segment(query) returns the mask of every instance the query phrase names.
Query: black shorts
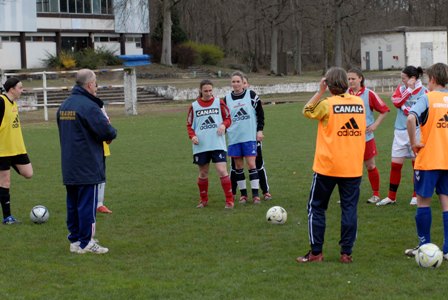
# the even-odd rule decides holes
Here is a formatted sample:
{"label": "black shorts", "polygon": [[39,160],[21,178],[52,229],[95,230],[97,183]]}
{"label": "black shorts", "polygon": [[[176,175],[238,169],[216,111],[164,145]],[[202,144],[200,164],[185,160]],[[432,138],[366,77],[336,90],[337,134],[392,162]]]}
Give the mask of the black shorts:
{"label": "black shorts", "polygon": [[213,151],[209,151],[198,153],[193,155],[193,163],[199,165],[204,165],[209,164],[210,160],[214,163],[222,162],[226,162],[227,161],[226,156],[227,158],[226,151],[222,150],[215,150]]}
{"label": "black shorts", "polygon": [[0,157],[0,170],[9,170],[11,166],[16,165],[25,165],[31,163],[27,154],[19,154],[21,155],[2,157]]}

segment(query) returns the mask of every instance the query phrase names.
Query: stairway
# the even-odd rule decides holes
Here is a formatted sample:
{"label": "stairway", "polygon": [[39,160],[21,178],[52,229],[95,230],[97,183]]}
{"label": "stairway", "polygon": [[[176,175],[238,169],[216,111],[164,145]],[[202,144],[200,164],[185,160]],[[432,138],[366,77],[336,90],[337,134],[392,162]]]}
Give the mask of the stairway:
{"label": "stairway", "polygon": [[[97,92],[97,97],[104,101],[105,105],[124,105],[124,92],[123,88],[117,87],[107,87],[103,88],[99,88]],[[155,104],[166,103],[172,101],[171,99],[167,99],[160,97],[153,93],[146,91],[144,87],[137,87],[137,104]],[[58,106],[69,96],[71,92],[67,89],[62,89],[60,90],[51,90],[47,91],[47,104],[50,106]],[[42,106],[44,101],[43,96],[43,90],[31,92],[37,95],[37,102],[39,106]]]}

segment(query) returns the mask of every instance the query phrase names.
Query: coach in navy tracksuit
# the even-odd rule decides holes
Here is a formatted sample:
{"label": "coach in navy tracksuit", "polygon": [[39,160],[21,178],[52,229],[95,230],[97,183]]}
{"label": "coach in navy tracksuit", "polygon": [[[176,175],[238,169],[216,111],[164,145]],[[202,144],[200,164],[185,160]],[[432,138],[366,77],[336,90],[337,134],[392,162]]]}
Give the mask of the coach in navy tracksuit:
{"label": "coach in navy tracksuit", "polygon": [[109,143],[116,138],[117,132],[111,125],[101,110],[103,103],[100,99],[96,97],[97,86],[95,73],[88,69],[81,69],[76,76],[76,83],[71,94],[62,104],[57,113],[57,121],[60,139],[63,182],[67,191],[67,226],[69,231],[70,251],[76,253],[94,252],[98,254],[107,253],[108,249],[97,244],[94,240],[97,198],[98,185],[105,181],[105,167],[103,141]]}

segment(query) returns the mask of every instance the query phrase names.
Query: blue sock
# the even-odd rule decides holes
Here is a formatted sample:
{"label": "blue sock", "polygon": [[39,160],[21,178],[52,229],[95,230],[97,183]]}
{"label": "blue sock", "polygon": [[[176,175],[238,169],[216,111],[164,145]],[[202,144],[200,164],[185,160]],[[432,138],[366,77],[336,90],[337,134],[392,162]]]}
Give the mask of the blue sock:
{"label": "blue sock", "polygon": [[448,211],[444,211],[442,215],[443,215],[443,220],[444,236],[443,253],[446,254],[448,253]]}
{"label": "blue sock", "polygon": [[420,245],[431,242],[430,235],[431,225],[432,221],[432,217],[431,208],[429,207],[423,207],[421,208],[417,208],[415,219],[416,221],[417,233],[419,240],[419,245]]}

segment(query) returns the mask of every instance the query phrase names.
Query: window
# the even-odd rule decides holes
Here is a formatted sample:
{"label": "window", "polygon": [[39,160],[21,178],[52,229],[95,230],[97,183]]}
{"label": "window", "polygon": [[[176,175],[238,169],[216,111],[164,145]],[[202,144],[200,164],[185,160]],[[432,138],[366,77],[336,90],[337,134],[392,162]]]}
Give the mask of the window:
{"label": "window", "polygon": [[37,12],[59,12],[59,0],[37,0],[36,2]]}
{"label": "window", "polygon": [[71,13],[82,14],[106,14],[110,15],[113,14],[113,0],[36,0],[37,12]]}

